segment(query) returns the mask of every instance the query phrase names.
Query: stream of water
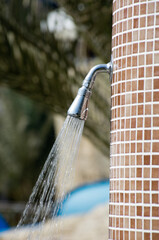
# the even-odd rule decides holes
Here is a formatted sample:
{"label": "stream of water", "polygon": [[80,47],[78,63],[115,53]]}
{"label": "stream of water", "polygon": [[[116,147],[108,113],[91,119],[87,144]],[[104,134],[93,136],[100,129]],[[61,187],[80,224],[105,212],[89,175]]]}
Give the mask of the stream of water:
{"label": "stream of water", "polygon": [[[65,121],[61,130],[55,142],[40,174],[38,179],[27,204],[22,216],[17,226],[17,228],[24,226],[29,225],[29,229],[35,229],[35,226],[43,226],[46,221],[51,218],[56,218],[57,213],[61,205],[59,204],[63,199],[66,193],[67,186],[70,182],[71,177],[72,165],[77,155],[79,147],[81,137],[83,130],[84,125],[84,121],[68,116]],[[30,230],[28,234],[27,239],[42,239],[39,234],[35,236],[34,231]],[[55,239],[53,235],[49,239]],[[59,190],[60,191],[56,191],[57,185]],[[55,199],[55,195],[58,200],[57,202]]]}

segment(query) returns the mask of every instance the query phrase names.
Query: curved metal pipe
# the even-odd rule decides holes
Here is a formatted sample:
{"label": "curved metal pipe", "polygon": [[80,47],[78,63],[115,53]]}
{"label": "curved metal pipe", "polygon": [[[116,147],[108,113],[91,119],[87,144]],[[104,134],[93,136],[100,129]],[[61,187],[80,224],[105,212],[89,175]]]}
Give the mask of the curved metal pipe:
{"label": "curved metal pipe", "polygon": [[82,86],[78,91],[78,93],[76,97],[68,110],[67,114],[73,117],[78,118],[82,120],[86,120],[87,119],[88,111],[88,105],[89,99],[91,95],[93,86],[95,81],[96,76],[98,73],[105,72],[111,74],[112,70],[112,63],[110,62],[107,64],[100,64],[95,66],[89,71],[84,80]]}

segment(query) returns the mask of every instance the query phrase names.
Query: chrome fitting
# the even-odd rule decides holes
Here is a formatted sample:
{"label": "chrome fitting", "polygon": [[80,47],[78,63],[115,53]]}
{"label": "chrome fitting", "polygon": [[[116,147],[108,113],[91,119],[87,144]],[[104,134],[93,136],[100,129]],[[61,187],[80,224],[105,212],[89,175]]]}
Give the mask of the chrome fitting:
{"label": "chrome fitting", "polygon": [[82,120],[86,120],[87,119],[88,111],[88,105],[89,99],[91,95],[92,91],[96,76],[99,73],[105,72],[109,74],[111,77],[112,69],[112,63],[110,62],[107,64],[100,64],[93,67],[86,76],[83,82],[82,86],[78,91],[78,93],[76,97],[68,110],[67,114],[73,117],[78,118]]}

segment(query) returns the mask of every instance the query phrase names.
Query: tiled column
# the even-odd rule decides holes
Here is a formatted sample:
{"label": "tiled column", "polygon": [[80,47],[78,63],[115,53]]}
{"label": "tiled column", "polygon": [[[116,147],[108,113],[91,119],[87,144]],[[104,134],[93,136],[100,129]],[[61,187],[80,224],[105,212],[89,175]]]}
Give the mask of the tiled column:
{"label": "tiled column", "polygon": [[112,114],[111,123],[111,159],[110,174],[109,235],[109,239],[119,240],[159,240],[159,1],[129,0],[115,0],[113,3],[113,28],[112,45],[113,63],[114,67],[113,71],[112,90],[112,106],[111,110]]}

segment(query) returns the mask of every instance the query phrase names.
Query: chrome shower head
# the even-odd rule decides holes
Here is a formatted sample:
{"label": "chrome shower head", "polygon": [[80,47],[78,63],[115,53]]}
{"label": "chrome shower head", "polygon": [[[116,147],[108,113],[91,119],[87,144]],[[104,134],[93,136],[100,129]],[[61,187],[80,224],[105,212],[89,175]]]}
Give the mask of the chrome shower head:
{"label": "chrome shower head", "polygon": [[96,76],[98,73],[105,72],[111,74],[112,70],[112,64],[111,62],[107,64],[100,64],[93,67],[89,72],[85,78],[83,82],[82,86],[78,91],[78,93],[73,102],[68,110],[67,114],[73,117],[78,118],[82,120],[86,120],[87,119],[88,111],[88,104],[90,96],[91,96],[92,90]]}

